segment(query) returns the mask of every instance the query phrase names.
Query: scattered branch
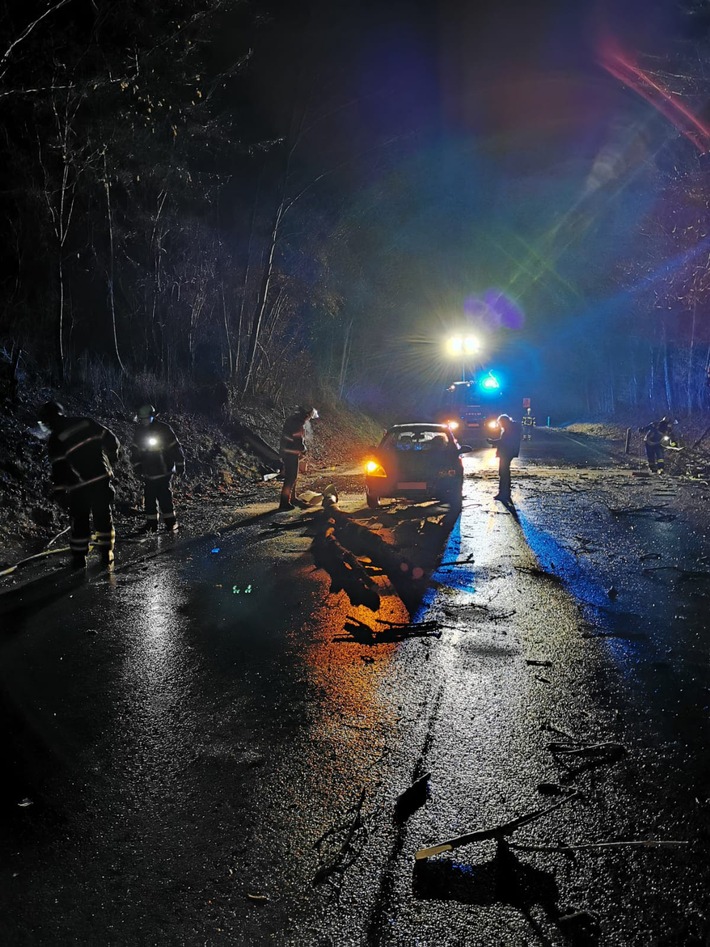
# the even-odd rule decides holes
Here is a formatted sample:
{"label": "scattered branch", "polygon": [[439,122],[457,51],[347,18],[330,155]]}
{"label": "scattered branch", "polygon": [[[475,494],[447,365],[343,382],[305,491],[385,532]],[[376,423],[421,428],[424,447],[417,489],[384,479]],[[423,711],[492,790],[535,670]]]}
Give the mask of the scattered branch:
{"label": "scattered branch", "polygon": [[521,851],[554,853],[567,854],[578,851],[626,848],[679,848],[688,846],[690,842],[682,840],[632,840],[626,841],[572,844],[560,843],[555,846],[528,845],[509,842],[509,848]]}
{"label": "scattered branch", "polygon": [[568,796],[549,807],[534,811],[516,819],[485,829],[473,831],[420,850],[415,853],[415,860],[425,859],[435,855],[450,851],[463,845],[486,840],[501,840],[507,836],[511,835],[520,828],[542,817],[580,797],[581,793],[577,791]]}

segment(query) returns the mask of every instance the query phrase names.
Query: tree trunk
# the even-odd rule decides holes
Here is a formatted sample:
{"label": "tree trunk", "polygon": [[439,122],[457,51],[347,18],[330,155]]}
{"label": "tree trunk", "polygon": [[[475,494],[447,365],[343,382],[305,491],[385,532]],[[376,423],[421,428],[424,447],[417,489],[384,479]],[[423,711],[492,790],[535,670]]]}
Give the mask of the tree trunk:
{"label": "tree trunk", "polygon": [[109,305],[111,318],[114,353],[122,374],[125,374],[125,368],[122,361],[118,344],[116,318],[114,286],[114,264],[115,254],[110,187],[105,150],[103,156],[104,176],[104,185],[106,200],[109,237],[109,270],[108,287]]}
{"label": "tree trunk", "polygon": [[347,376],[351,344],[351,340],[353,324],[352,318],[346,328],[343,340],[342,354],[341,361],[338,384],[338,389],[339,397],[342,398]]}
{"label": "tree trunk", "polygon": [[59,246],[58,253],[58,266],[57,271],[59,295],[57,337],[57,361],[58,377],[60,385],[64,384],[66,367],[65,363],[64,334],[64,320],[65,290],[63,260],[62,250]]}
{"label": "tree trunk", "polygon": [[228,370],[228,378],[233,378],[234,364],[229,325],[224,289],[224,283],[222,280],[221,289],[222,313],[226,344],[227,348]]}
{"label": "tree trunk", "polygon": [[672,411],[672,402],[673,404],[672,391],[670,360],[666,329],[664,324],[663,333],[663,360],[664,382],[666,405],[668,411]]}
{"label": "tree trunk", "polygon": [[693,386],[694,353],[695,349],[697,307],[697,296],[694,291],[693,301],[691,331],[688,358],[687,383],[687,403],[686,408],[689,415],[692,413],[694,397]]}
{"label": "tree trunk", "polygon": [[267,306],[269,292],[273,275],[275,255],[279,237],[280,226],[285,206],[283,193],[276,209],[270,235],[270,240],[268,257],[262,276],[250,333],[242,383],[240,389],[240,394],[244,395],[249,388],[252,380],[254,365],[259,337]]}
{"label": "tree trunk", "polygon": [[234,362],[234,372],[238,374],[241,368],[242,333],[244,322],[244,318],[245,308],[249,290],[249,281],[251,270],[251,263],[253,239],[258,202],[261,188],[261,174],[258,181],[250,218],[249,232],[246,264],[244,272],[243,287],[239,310],[237,330],[237,344],[236,356]]}

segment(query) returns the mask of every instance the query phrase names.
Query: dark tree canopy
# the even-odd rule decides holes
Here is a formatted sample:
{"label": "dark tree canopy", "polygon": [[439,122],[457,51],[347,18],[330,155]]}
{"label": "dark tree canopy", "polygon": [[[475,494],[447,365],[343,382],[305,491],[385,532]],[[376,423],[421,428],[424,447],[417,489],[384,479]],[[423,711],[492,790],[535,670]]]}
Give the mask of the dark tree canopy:
{"label": "dark tree canopy", "polygon": [[127,0],[52,0],[42,3],[0,3],[0,107],[3,111],[2,262],[0,280],[2,342],[52,366],[54,380],[188,392],[223,384],[237,397],[256,394],[278,399],[305,385],[377,408],[441,387],[457,369],[441,359],[441,335],[461,325],[483,333],[487,361],[504,363],[518,390],[542,400],[542,410],[596,413],[622,409],[696,411],[707,406],[706,378],[710,348],[707,265],[709,128],[707,82],[701,64],[708,47],[708,3],[700,0],[665,7],[640,27],[616,7],[602,30],[581,12],[573,18],[550,0],[531,18],[512,23],[501,12],[467,9],[457,4],[250,3],[245,0],[175,0],[160,4]]}

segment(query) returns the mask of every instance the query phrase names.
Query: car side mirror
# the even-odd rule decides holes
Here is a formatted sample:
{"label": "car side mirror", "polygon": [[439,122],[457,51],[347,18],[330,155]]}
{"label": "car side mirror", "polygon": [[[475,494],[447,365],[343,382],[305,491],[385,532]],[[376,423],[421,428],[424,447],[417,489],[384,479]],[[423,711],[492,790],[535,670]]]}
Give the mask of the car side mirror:
{"label": "car side mirror", "polygon": [[467,453],[472,451],[473,450],[472,446],[468,445],[461,445],[458,450],[459,454]]}

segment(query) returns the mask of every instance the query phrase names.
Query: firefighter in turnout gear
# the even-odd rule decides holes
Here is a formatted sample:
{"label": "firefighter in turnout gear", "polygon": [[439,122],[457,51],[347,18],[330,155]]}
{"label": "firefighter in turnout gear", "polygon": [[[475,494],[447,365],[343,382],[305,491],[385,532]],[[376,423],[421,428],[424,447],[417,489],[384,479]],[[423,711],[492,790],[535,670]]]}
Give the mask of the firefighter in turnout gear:
{"label": "firefighter in turnout gear", "polygon": [[177,529],[171,486],[172,473],[184,474],[185,464],[183,451],[172,428],[167,423],[156,420],[156,408],[151,405],[143,405],[138,409],[131,453],[131,460],[135,473],[142,477],[144,486],[144,502],[146,521],[143,528],[144,532],[156,532],[158,528],[159,510],[166,531],[173,532]]}
{"label": "firefighter in turnout gear", "polygon": [[305,425],[310,419],[319,417],[315,408],[305,408],[299,406],[293,414],[286,419],[283,427],[280,445],[280,450],[284,471],[284,480],[281,494],[279,510],[294,510],[295,491],[299,468],[299,461],[306,452],[305,437]]}
{"label": "firefighter in turnout gear", "polygon": [[669,418],[665,417],[657,421],[652,422],[644,427],[639,428],[639,432],[645,434],[644,444],[649,467],[652,473],[664,474],[665,468],[664,448],[671,443],[673,425]]}
{"label": "firefighter in turnout gear", "polygon": [[49,430],[48,455],[52,470],[52,491],[56,499],[70,514],[70,545],[73,565],[78,568],[85,567],[91,539],[91,517],[96,535],[95,542],[105,565],[113,563],[115,536],[111,509],[114,497],[112,484],[113,468],[120,452],[120,444],[114,433],[91,418],[83,417],[66,417],[62,405],[50,401],[40,409],[38,419],[41,425]]}
{"label": "firefighter in turnout gear", "polygon": [[536,424],[536,418],[531,413],[531,409],[529,406],[521,419],[522,435],[522,440],[532,440],[532,431]]}

